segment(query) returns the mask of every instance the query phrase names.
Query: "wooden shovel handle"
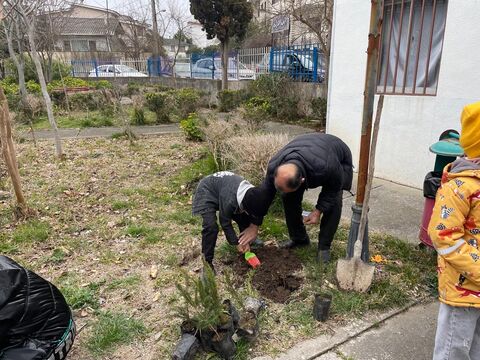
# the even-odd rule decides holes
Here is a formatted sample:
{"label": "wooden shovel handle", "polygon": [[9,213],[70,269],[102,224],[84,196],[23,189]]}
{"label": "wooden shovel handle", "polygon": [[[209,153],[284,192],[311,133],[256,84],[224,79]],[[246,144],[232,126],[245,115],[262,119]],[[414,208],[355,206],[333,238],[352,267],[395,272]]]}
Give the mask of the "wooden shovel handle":
{"label": "wooden shovel handle", "polygon": [[368,208],[370,196],[374,173],[375,165],[375,160],[376,148],[380,123],[384,100],[384,95],[380,95],[378,100],[375,121],[374,121],[372,138],[369,159],[368,175],[366,184],[365,189],[365,194],[363,202],[358,234],[357,236],[357,240],[354,247],[354,257],[360,257],[363,241],[363,236],[365,231],[367,220]]}

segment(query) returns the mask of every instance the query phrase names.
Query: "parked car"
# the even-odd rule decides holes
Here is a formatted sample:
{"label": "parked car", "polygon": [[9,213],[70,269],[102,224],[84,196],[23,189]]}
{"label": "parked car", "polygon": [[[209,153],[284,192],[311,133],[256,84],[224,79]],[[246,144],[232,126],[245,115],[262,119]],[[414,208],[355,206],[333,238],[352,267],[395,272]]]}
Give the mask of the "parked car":
{"label": "parked car", "polygon": [[106,65],[101,65],[94,68],[88,73],[88,77],[148,77],[148,75],[128,66],[124,65],[114,64],[110,64]]}
{"label": "parked car", "polygon": [[[324,57],[319,53],[316,69],[316,79],[315,76],[315,65],[313,60],[312,51],[300,49],[298,50],[275,49],[270,52],[265,54],[263,59],[256,67],[256,73],[278,72],[290,74],[288,75],[295,79],[303,81],[315,81],[322,82],[325,78],[325,74]],[[273,59],[272,65],[270,67],[270,59]]]}
{"label": "parked car", "polygon": [[[222,79],[222,64],[220,58],[205,58],[197,61],[192,67],[192,78],[218,79]],[[253,80],[257,77],[254,71],[247,68],[245,65],[233,58],[229,58],[228,67],[228,80]]]}

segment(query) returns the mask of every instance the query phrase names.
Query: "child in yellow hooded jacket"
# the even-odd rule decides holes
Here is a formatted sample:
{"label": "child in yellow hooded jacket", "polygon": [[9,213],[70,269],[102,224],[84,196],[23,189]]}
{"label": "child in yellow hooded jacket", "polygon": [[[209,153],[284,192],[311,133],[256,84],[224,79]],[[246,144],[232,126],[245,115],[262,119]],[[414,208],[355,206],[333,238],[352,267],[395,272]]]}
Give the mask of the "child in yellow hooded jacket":
{"label": "child in yellow hooded jacket", "polygon": [[462,125],[460,141],[466,156],[458,159],[445,167],[442,177],[441,186],[436,195],[436,200],[429,226],[429,233],[438,255],[439,298],[441,302],[439,311],[433,360],[445,360],[480,359],[480,253],[479,249],[480,239],[480,101],[464,107],[460,121]]}

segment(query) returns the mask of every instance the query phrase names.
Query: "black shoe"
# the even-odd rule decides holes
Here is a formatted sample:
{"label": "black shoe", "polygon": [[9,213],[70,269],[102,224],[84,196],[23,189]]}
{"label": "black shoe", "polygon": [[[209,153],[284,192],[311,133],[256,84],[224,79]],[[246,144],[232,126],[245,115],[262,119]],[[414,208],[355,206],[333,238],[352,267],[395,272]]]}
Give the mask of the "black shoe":
{"label": "black shoe", "polygon": [[251,248],[256,249],[256,248],[260,248],[264,246],[264,241],[257,237],[254,241],[250,243]]}
{"label": "black shoe", "polygon": [[288,240],[288,241],[281,243],[279,247],[285,249],[292,249],[301,247],[305,247],[309,245],[311,243],[309,242],[295,242],[291,240]]}
{"label": "black shoe", "polygon": [[329,263],[330,259],[330,250],[319,250],[317,253],[317,262],[320,264],[326,265]]}

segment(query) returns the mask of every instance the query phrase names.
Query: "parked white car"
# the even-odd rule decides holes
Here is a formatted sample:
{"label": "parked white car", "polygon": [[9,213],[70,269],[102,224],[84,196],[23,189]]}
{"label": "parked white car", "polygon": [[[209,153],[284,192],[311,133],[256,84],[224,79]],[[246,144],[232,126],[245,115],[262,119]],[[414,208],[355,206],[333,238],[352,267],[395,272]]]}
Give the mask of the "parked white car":
{"label": "parked white car", "polygon": [[[193,78],[218,79],[222,79],[222,64],[220,58],[206,58],[198,60],[193,66],[191,71]],[[230,58],[228,65],[228,80],[254,80],[256,77],[255,71],[248,69],[245,65],[233,58]]]}
{"label": "parked white car", "polygon": [[148,77],[148,75],[128,66],[124,65],[114,64],[110,64],[106,65],[101,65],[93,69],[88,73],[88,77]]}

